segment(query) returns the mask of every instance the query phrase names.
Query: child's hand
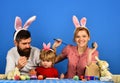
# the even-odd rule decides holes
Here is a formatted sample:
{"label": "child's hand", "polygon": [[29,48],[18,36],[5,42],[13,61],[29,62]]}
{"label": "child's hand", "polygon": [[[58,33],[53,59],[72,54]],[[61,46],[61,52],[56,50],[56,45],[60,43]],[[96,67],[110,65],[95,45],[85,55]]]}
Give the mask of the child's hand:
{"label": "child's hand", "polygon": [[64,79],[64,77],[65,77],[63,73],[60,75],[60,79]]}

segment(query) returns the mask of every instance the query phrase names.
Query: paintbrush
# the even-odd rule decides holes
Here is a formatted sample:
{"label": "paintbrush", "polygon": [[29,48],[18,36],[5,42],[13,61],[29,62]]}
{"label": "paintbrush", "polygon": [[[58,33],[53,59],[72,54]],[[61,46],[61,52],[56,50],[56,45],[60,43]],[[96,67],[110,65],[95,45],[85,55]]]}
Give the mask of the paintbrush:
{"label": "paintbrush", "polygon": [[[63,46],[64,45],[68,45],[68,44],[62,41]],[[58,39],[54,38],[53,40],[60,42]]]}

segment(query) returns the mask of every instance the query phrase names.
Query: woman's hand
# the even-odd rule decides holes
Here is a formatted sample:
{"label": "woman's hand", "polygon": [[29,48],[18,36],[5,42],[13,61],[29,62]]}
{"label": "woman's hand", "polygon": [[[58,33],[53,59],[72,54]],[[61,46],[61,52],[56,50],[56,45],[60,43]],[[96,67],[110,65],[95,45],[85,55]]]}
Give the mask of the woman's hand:
{"label": "woman's hand", "polygon": [[98,46],[96,42],[93,43],[93,48],[97,49]]}
{"label": "woman's hand", "polygon": [[90,65],[92,62],[92,52],[93,54],[98,47],[97,43],[95,41],[93,44],[93,48],[90,49],[88,54],[87,65]]}
{"label": "woman's hand", "polygon": [[61,45],[62,41],[61,39],[55,39],[55,41],[52,47],[54,49],[55,49],[59,46]]}
{"label": "woman's hand", "polygon": [[89,54],[92,54],[98,47],[97,43],[95,41],[92,46],[93,47],[89,52]]}

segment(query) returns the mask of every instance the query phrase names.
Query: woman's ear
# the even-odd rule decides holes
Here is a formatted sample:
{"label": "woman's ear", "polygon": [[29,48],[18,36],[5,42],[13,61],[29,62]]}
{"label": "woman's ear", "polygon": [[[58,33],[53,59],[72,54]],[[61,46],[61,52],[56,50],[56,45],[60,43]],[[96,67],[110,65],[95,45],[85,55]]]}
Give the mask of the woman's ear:
{"label": "woman's ear", "polygon": [[90,38],[90,36],[88,39],[89,42]]}

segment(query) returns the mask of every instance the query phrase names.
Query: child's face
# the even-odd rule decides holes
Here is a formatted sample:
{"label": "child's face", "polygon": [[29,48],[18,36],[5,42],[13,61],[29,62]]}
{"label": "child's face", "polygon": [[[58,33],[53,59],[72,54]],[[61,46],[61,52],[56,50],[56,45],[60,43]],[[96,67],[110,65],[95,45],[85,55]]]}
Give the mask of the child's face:
{"label": "child's face", "polygon": [[43,60],[42,59],[41,64],[44,68],[51,68],[52,66],[52,61],[48,60]]}

